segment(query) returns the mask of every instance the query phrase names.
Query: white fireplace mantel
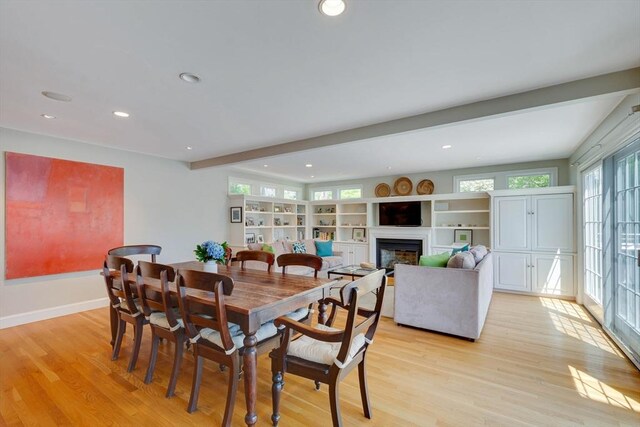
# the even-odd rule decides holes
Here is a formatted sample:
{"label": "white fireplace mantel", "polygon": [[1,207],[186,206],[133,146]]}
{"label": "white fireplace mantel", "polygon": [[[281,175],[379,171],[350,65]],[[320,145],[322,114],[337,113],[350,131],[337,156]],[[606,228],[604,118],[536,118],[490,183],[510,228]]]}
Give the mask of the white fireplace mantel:
{"label": "white fireplace mantel", "polygon": [[413,239],[422,241],[422,252],[425,256],[430,253],[431,239],[431,227],[372,227],[368,229],[369,237],[369,259],[372,263],[376,261],[376,246],[378,238],[387,239]]}

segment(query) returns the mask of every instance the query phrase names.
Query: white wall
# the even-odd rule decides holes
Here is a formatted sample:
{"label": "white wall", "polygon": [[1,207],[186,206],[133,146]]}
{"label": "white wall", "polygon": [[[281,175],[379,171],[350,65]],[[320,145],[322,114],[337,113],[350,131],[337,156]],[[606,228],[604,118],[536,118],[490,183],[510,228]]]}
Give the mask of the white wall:
{"label": "white wall", "polygon": [[125,168],[124,233],[125,245],[142,243],[158,244],[164,248],[158,262],[171,262],[194,259],[193,250],[196,244],[209,239],[220,241],[227,239],[228,227],[227,186],[228,168],[210,168],[191,171],[185,163],[56,138],[0,128],[0,150],[4,156],[0,163],[0,175],[4,181],[0,189],[2,231],[0,237],[0,327],[95,307],[106,304],[106,292],[103,279],[99,275],[100,264],[94,271],[10,280],[5,280],[5,235],[4,220],[5,216],[4,191],[5,167],[4,152],[8,151]]}
{"label": "white wall", "polygon": [[[438,171],[404,175],[410,178],[414,186],[411,194],[415,194],[415,187],[422,179],[430,179],[434,184],[434,194],[444,194],[453,192],[453,177],[456,175],[480,174],[489,172],[534,169],[556,167],[558,168],[558,185],[569,185],[569,164],[566,158],[558,160],[553,160],[501,165],[489,166],[442,171]],[[391,175],[380,177],[370,178],[359,180],[350,180],[326,182],[319,184],[314,184],[308,185],[308,189],[319,188],[338,185],[359,184],[363,184],[363,197],[375,197],[374,189],[380,183],[387,183],[392,189],[395,180],[401,175]],[[311,192],[307,191],[306,196]]]}

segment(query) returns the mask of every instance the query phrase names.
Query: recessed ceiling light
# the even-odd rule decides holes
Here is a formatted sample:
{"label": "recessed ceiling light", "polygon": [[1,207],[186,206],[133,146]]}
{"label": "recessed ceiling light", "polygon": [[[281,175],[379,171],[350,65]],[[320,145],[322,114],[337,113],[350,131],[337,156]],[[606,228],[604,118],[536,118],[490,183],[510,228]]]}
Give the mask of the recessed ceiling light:
{"label": "recessed ceiling light", "polygon": [[66,95],[58,93],[47,91],[42,91],[41,94],[46,97],[57,101],[65,102],[69,102],[73,99],[72,98]]}
{"label": "recessed ceiling light", "polygon": [[191,146],[186,146],[185,148],[188,150],[193,150],[193,147]]}
{"label": "recessed ceiling light", "polygon": [[312,175],[309,177],[313,178],[316,176]]}
{"label": "recessed ceiling light", "polygon": [[180,74],[179,77],[182,80],[189,83],[199,83],[200,81],[200,77],[192,73],[188,73],[186,72]]}
{"label": "recessed ceiling light", "polygon": [[310,168],[314,165],[311,164],[309,163],[305,165],[305,167]]}
{"label": "recessed ceiling light", "polygon": [[320,12],[328,16],[337,16],[343,13],[346,7],[344,0],[321,0],[319,4],[319,8]]}
{"label": "recessed ceiling light", "polygon": [[266,164],[265,164],[262,166],[266,168],[269,166]]}
{"label": "recessed ceiling light", "polygon": [[452,145],[444,145],[443,144],[442,149],[448,149],[452,148]]}
{"label": "recessed ceiling light", "polygon": [[41,117],[48,119],[54,119],[57,117],[52,115],[46,114],[41,114]]}
{"label": "recessed ceiling light", "polygon": [[131,117],[130,116],[130,114],[122,111],[113,111],[113,114],[118,117],[125,118]]}
{"label": "recessed ceiling light", "polygon": [[393,168],[391,166],[387,166],[387,170],[391,170]]}

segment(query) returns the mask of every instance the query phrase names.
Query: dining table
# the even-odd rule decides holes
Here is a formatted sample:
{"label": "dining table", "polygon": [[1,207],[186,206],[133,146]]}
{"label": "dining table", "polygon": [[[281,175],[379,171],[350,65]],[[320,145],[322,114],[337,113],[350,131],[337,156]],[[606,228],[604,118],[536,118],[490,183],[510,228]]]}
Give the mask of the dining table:
{"label": "dining table", "polygon": [[[224,297],[228,320],[239,325],[245,336],[244,340],[243,363],[246,409],[245,422],[247,426],[254,426],[257,421],[256,407],[257,401],[257,341],[256,334],[261,325],[311,303],[318,301],[318,323],[325,324],[327,320],[327,306],[322,301],[330,295],[331,289],[339,279],[316,278],[312,276],[304,276],[248,269],[234,266],[217,265],[218,274],[233,278],[234,286],[231,295]],[[195,261],[188,261],[168,264],[178,272],[182,270],[190,270],[205,271],[205,264]],[[214,292],[195,289],[186,289],[190,296],[208,301],[215,301]],[[111,318],[112,345],[115,340],[117,329],[117,314],[112,307]],[[151,288],[157,287],[160,292],[160,286],[157,280],[144,281]],[[176,286],[172,283],[170,287],[172,293],[177,294]]]}

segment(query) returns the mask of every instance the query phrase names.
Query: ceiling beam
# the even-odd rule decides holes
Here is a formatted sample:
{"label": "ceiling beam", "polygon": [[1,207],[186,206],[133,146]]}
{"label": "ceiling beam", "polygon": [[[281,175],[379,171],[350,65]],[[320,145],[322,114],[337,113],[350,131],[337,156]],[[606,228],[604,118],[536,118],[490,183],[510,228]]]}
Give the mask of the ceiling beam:
{"label": "ceiling beam", "polygon": [[351,142],[423,129],[535,108],[613,93],[640,89],[640,67],[631,69],[607,74],[491,99],[371,125],[328,134],[230,154],[192,162],[189,168],[197,169],[230,164]]}

